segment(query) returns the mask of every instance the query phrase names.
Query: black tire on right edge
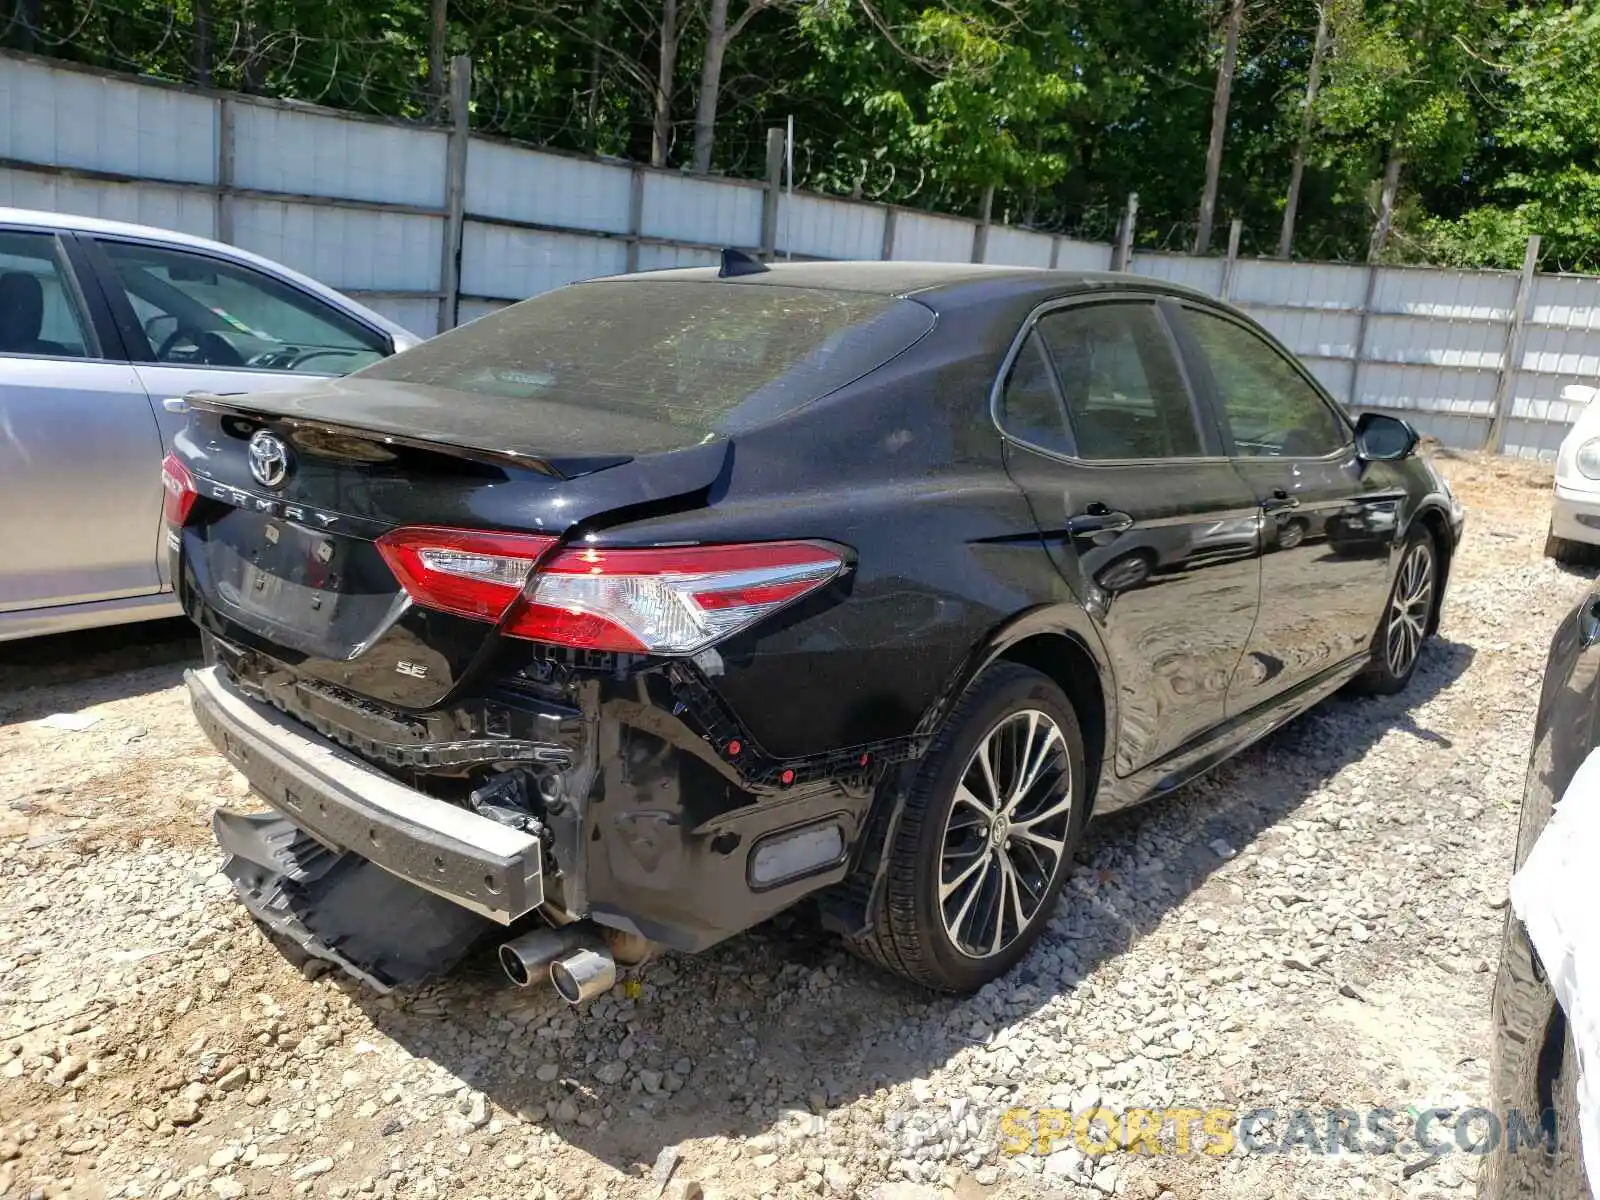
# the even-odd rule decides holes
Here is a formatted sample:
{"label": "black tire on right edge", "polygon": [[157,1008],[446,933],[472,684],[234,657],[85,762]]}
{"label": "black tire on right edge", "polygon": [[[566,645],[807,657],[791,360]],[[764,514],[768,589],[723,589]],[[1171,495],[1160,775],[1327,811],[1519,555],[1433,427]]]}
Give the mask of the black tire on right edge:
{"label": "black tire on right edge", "polygon": [[[1013,968],[1046,926],[1082,838],[1089,793],[1082,736],[1076,715],[1063,691],[1047,676],[1019,664],[1000,662],[987,669],[959,700],[919,766],[897,830],[886,852],[886,874],[869,935],[848,942],[855,953],[913,982],[943,992],[970,993]],[[987,752],[999,821],[983,818],[972,803],[989,784],[977,756],[981,747]],[[991,922],[997,892],[987,880],[991,869],[1002,890],[1018,879],[1016,890],[997,893],[1016,903]],[[981,931],[988,946],[957,941],[960,931]],[[1045,841],[1061,843],[1053,864],[1044,872]],[[1013,799],[1014,784],[1031,774],[1036,782]],[[942,902],[940,894],[946,884],[958,884]],[[1005,854],[1011,868],[997,864]]]}

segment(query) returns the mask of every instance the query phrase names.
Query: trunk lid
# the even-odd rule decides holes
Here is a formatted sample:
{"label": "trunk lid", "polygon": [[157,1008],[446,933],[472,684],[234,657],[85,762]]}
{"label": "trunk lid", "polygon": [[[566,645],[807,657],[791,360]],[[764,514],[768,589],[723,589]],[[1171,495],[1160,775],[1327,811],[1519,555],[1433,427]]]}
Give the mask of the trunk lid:
{"label": "trunk lid", "polygon": [[[260,653],[299,684],[320,685],[406,708],[429,708],[446,698],[498,643],[494,625],[412,604],[374,543],[383,533],[411,524],[559,536],[618,508],[639,511],[698,504],[727,465],[729,442],[706,431],[630,416],[572,412],[570,405],[521,403],[514,413],[439,389],[345,382],[299,392],[245,397],[191,396],[192,419],[175,443],[201,497],[182,534],[181,588],[185,605],[199,624],[245,650]],[[252,443],[265,450],[252,470]]]}

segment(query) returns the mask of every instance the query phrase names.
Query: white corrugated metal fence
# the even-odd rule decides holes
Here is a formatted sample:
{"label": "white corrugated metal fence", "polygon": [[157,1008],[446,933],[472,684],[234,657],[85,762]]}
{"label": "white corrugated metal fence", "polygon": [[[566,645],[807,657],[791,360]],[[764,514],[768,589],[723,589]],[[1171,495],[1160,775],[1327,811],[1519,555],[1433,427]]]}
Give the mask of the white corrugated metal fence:
{"label": "white corrugated metal fence", "polygon": [[[0,204],[141,222],[232,242],[317,277],[422,333],[569,282],[625,270],[714,263],[722,246],[763,249],[780,257],[974,261],[1098,271],[1113,266],[1114,247],[969,219],[777,189],[770,184],[690,175],[552,153],[473,134],[467,141],[459,211],[450,206],[449,129],[403,125],[299,104],[191,89],[0,52]],[[1549,456],[1576,414],[1559,396],[1564,385],[1600,382],[1600,277],[1320,264],[1136,254],[1130,269],[1224,297],[1245,308],[1299,354],[1347,407],[1396,412],[1452,447],[1481,448],[1503,403],[1502,443],[1510,454]],[[461,227],[456,287],[445,250],[454,213]]]}

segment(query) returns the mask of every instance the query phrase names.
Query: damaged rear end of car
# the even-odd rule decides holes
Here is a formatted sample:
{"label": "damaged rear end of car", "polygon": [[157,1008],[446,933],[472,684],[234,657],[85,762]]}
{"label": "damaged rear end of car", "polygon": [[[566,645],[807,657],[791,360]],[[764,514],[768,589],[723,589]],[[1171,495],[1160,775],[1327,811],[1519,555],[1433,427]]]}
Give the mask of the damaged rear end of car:
{"label": "damaged rear end of car", "polygon": [[[720,682],[760,655],[758,634],[827,612],[851,592],[857,551],[794,513],[753,533],[714,521],[746,431],[861,379],[926,333],[933,314],[909,300],[769,288],[634,282],[581,285],[456,331],[367,371],[318,388],[271,396],[191,398],[192,417],[164,467],[170,547],[184,608],[204,632],[208,664],[187,676],[197,720],[271,810],[262,814],[218,812],[214,827],[238,895],[270,930],[386,990],[445,970],[489,934],[497,934],[508,975],[523,985],[547,977],[574,1003],[610,987],[617,968],[658,946],[698,951],[845,877],[878,774],[915,745],[903,736],[818,752],[768,753],[726,700]],[[647,531],[664,520],[701,532],[664,542]]]}

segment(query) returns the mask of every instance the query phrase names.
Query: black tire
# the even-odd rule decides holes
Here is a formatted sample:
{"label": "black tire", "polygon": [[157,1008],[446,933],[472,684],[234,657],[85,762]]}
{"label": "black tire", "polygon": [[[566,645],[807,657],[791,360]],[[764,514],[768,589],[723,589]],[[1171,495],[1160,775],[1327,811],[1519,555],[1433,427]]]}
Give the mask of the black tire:
{"label": "black tire", "polygon": [[[999,662],[985,671],[961,698],[919,766],[892,844],[887,849],[886,877],[875,909],[872,933],[849,943],[857,954],[904,978],[938,991],[968,994],[1010,970],[1026,953],[1047,923],[1081,842],[1089,795],[1081,730],[1068,698],[1048,676],[1018,664]],[[985,761],[998,765],[992,796],[1007,797],[1016,779],[1001,777],[1017,769],[1015,747],[1028,739],[1023,766],[1039,745],[1035,784],[1013,800],[1002,816],[1024,813],[1022,820],[986,823],[966,798],[958,802],[957,790],[969,776],[984,769],[976,757],[981,746],[995,753]],[[984,912],[998,913],[991,899],[1014,898],[1017,902],[992,924],[1005,939],[999,949],[976,954],[959,943],[948,925],[964,930],[961,913],[976,924]],[[1036,886],[1043,871],[1043,854],[1027,831],[1039,829],[1062,846],[1040,887]],[[940,904],[946,869],[960,879],[970,875],[972,882],[958,887]],[[1016,891],[985,892],[991,866],[1000,889],[1017,879]],[[1045,716],[1060,734],[1060,748],[1036,715]],[[1070,796],[1063,816],[1042,817]],[[1015,920],[1035,898],[1038,902],[1024,920]],[[947,833],[958,847],[947,852]],[[1062,760],[1068,779],[1060,779]],[[947,904],[958,910],[952,919]]]}
{"label": "black tire", "polygon": [[1555,536],[1552,531],[1548,533],[1544,549],[1544,555],[1563,565],[1582,566],[1591,564],[1595,557],[1593,548],[1583,543],[1573,541]]}
{"label": "black tire", "polygon": [[[1352,683],[1355,690],[1372,695],[1393,695],[1404,690],[1414,674],[1429,633],[1439,593],[1439,552],[1432,535],[1425,529],[1415,529],[1408,535],[1401,553],[1395,579],[1374,636],[1371,666]],[[1423,556],[1427,565],[1427,594],[1417,600],[1408,570],[1417,556]],[[1397,636],[1407,650],[1399,655],[1393,653]],[[1403,620],[1407,629],[1396,629]]]}

